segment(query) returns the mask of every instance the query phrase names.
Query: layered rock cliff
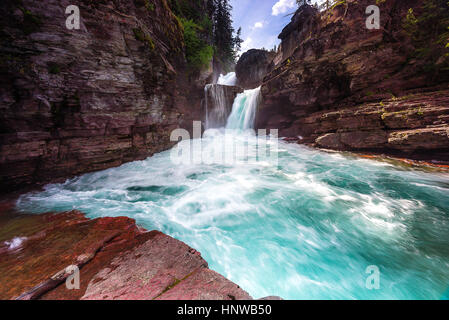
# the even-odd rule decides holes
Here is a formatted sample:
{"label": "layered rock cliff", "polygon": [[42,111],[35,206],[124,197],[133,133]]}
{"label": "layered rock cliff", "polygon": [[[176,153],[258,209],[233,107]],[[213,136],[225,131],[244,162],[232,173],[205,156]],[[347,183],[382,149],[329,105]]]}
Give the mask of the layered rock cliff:
{"label": "layered rock cliff", "polygon": [[[348,1],[341,2],[333,9],[319,13],[316,9],[306,6],[299,10],[281,34],[282,43],[276,59],[277,65],[264,79],[262,87],[263,103],[258,113],[257,128],[279,128],[281,136],[295,137],[298,141],[332,149],[366,151],[399,155],[418,159],[448,161],[449,157],[449,144],[448,55],[443,54],[430,63],[422,57],[428,47],[423,41],[417,48],[414,37],[407,33],[405,25],[407,21],[422,17],[427,1],[403,1],[389,0],[376,2],[380,9],[380,29],[367,29],[366,22],[368,15],[365,11],[372,1]],[[440,10],[444,16],[448,12],[445,1],[435,1],[440,4],[433,11]],[[438,25],[441,17],[432,21]],[[429,34],[429,46],[434,37]]]}
{"label": "layered rock cliff", "polygon": [[[182,27],[170,9],[166,0],[100,1],[81,0],[75,2],[55,0],[42,1],[22,0],[4,0],[0,9],[0,188],[4,191],[119,165],[125,162],[145,158],[172,145],[169,139],[171,130],[178,127],[190,128],[193,120],[202,120],[204,112],[201,103],[206,76],[202,73],[200,81],[187,77]],[[66,7],[71,4],[79,6],[81,18],[80,30],[66,29]]]}

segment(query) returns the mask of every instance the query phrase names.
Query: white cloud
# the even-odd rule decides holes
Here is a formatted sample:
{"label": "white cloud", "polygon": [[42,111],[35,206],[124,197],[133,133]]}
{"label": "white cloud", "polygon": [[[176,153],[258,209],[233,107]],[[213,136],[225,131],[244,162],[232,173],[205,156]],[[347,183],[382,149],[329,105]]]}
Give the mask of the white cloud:
{"label": "white cloud", "polygon": [[263,22],[256,22],[253,27],[254,29],[263,28]]}
{"label": "white cloud", "polygon": [[272,8],[272,14],[273,16],[277,16],[281,14],[287,13],[288,10],[296,8],[296,0],[279,0]]}

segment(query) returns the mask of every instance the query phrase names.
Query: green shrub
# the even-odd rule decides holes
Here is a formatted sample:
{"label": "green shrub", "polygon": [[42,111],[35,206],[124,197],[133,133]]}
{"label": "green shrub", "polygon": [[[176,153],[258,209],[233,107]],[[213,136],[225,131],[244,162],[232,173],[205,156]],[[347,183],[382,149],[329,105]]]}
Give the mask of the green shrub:
{"label": "green shrub", "polygon": [[154,11],[155,9],[155,8],[154,4],[149,1],[150,0],[145,0],[145,8],[149,11]]}
{"label": "green shrub", "polygon": [[200,34],[204,29],[200,26],[195,23],[191,20],[180,18],[183,27],[184,33],[184,39],[186,51],[186,58],[189,65],[193,71],[200,71],[208,66],[213,57],[214,51],[212,46],[208,45],[205,41],[200,38]]}
{"label": "green shrub", "polygon": [[41,26],[42,26],[42,22],[39,16],[35,15],[30,11],[22,7],[18,8],[22,11],[23,15],[23,20],[22,29],[25,34],[28,35],[38,31]]}

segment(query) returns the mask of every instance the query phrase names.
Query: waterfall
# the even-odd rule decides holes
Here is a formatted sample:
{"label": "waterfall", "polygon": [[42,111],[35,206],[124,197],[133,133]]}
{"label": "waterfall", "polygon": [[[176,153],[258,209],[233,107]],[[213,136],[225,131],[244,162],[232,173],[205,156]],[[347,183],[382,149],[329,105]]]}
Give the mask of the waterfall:
{"label": "waterfall", "polygon": [[206,118],[205,129],[215,128],[219,128],[224,126],[231,109],[229,104],[226,99],[225,86],[221,85],[211,84],[205,85],[205,96]]}
{"label": "waterfall", "polygon": [[[329,153],[275,139],[270,140],[242,130],[211,130],[200,139],[184,140],[173,149],[158,153],[151,157],[106,170],[87,174],[20,196],[16,203],[18,212],[44,213],[80,209],[90,218],[124,215],[137,220],[139,225],[148,230],[158,229],[198,249],[211,268],[239,284],[254,297],[258,298],[275,293],[286,299],[326,299],[333,300],[356,299],[414,300],[431,299],[448,299],[449,259],[449,181],[447,173],[397,166],[390,161],[386,162],[343,154]],[[229,128],[245,129],[253,126],[258,102],[262,99],[259,88],[239,94],[235,99],[228,123]],[[367,266],[382,266],[382,290],[363,290],[365,272],[371,270],[371,279],[376,272]],[[179,146],[184,146],[186,163],[173,163],[173,154],[179,154]],[[12,238],[13,246],[21,239]],[[411,241],[416,233],[418,241]]]}
{"label": "waterfall", "polygon": [[257,108],[261,100],[260,87],[251,90],[247,90],[240,94],[238,94],[233,104],[232,111],[227,121],[226,129],[240,129],[245,130],[254,128],[254,125]]}
{"label": "waterfall", "polygon": [[235,86],[237,82],[236,74],[235,72],[231,72],[225,75],[221,74],[220,75],[217,84],[221,85],[234,86]]}
{"label": "waterfall", "polygon": [[258,105],[261,99],[260,87],[251,90],[247,90],[237,95],[232,104],[229,95],[229,87],[235,85],[236,81],[236,76],[234,71],[225,75],[221,75],[217,84],[208,84],[205,88],[205,94],[206,120],[205,127],[206,129],[226,127],[228,129],[240,129],[245,130],[254,128],[255,117]]}

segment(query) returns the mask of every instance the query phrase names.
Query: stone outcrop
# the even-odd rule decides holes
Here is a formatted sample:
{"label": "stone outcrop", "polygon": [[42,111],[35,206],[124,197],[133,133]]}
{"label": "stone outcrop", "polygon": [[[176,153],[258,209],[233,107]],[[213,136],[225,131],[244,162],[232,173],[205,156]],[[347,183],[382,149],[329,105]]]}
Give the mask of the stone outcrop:
{"label": "stone outcrop", "polygon": [[244,53],[243,53],[236,65],[235,69],[237,80],[237,84],[241,87],[245,89],[252,89],[256,88],[260,86],[265,75],[270,71],[275,53],[264,50],[252,49]]}
{"label": "stone outcrop", "polygon": [[298,39],[305,39],[310,35],[306,33],[310,31],[316,22],[314,18],[318,13],[316,8],[308,5],[303,5],[293,16],[291,21],[282,31],[279,35],[279,39],[282,41],[279,50],[281,54],[283,60],[284,60],[290,57],[298,46]]}
{"label": "stone outcrop", "polygon": [[448,87],[449,77],[447,70],[440,72],[437,77],[423,72],[423,62],[417,58],[410,58],[414,50],[410,38],[404,30],[403,23],[410,7],[419,13],[420,1],[400,1],[392,0],[379,3],[381,14],[381,29],[368,30],[365,26],[367,15],[365,10],[371,1],[357,1],[349,0],[341,3],[328,12],[319,13],[306,5],[295,14],[290,25],[285,28],[280,36],[282,40],[276,67],[265,76],[262,88],[263,103],[260,107],[256,121],[257,128],[278,128],[280,136],[294,137],[297,141],[327,148],[392,154],[425,160],[447,161],[449,153],[448,121],[449,113]]}
{"label": "stone outcrop", "polygon": [[[57,214],[27,215],[8,214],[8,209],[3,206],[0,209],[0,276],[1,280],[0,299],[39,299],[64,300],[71,299],[106,300],[150,300],[154,299],[165,300],[232,300],[236,299],[245,300],[252,299],[247,293],[236,285],[210,269],[200,253],[183,243],[157,231],[148,232],[136,226],[135,221],[125,217],[88,219],[82,214],[76,211]],[[67,266],[77,266],[80,270],[80,289],[69,290],[66,286],[66,278],[72,274]]]}
{"label": "stone outcrop", "polygon": [[368,103],[352,108],[343,108],[337,111],[314,113],[304,118],[301,124],[302,128],[309,133],[309,142],[315,141],[317,146],[327,148],[340,150],[375,151],[379,153],[387,150],[389,154],[408,157],[420,160],[437,159],[449,159],[449,129],[447,125],[449,121],[449,90],[444,90],[439,92],[422,93],[406,97],[385,100],[381,103]]}
{"label": "stone outcrop", "polygon": [[78,1],[81,17],[80,30],[67,30],[65,9],[72,2],[55,0],[42,1],[22,0],[4,0],[0,9],[0,186],[2,192],[26,186],[120,165],[125,162],[142,159],[172,146],[169,137],[172,129],[179,127],[190,129],[193,121],[203,119],[202,101],[204,84],[187,77],[182,28],[165,0]]}

